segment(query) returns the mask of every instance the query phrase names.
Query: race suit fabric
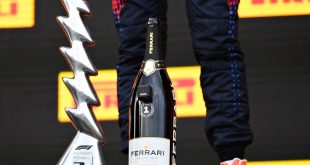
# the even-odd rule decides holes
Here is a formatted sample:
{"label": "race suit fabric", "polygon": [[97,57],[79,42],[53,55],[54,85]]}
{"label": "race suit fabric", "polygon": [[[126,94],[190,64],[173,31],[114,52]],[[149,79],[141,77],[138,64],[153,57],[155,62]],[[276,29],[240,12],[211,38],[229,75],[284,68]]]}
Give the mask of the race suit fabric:
{"label": "race suit fabric", "polygon": [[[245,71],[244,56],[240,49],[238,37],[238,9],[239,1],[235,0],[186,0],[187,12],[188,20],[192,38],[192,44],[197,61],[201,67],[201,73],[200,78],[203,95],[207,109],[205,128],[206,135],[210,144],[218,154],[221,161],[229,160],[237,157],[242,159],[244,154],[245,147],[251,143],[253,137],[249,122],[249,106]],[[144,57],[146,36],[146,23],[149,17],[156,17],[161,19],[162,43],[163,53],[166,54],[167,28],[167,0],[112,0],[112,4],[115,20],[115,25],[120,39],[119,52],[119,60],[117,67],[118,80],[117,81],[119,114],[119,125],[121,130],[122,144],[122,151],[127,153],[128,147],[128,110],[130,102],[130,94],[132,87],[134,81]]]}

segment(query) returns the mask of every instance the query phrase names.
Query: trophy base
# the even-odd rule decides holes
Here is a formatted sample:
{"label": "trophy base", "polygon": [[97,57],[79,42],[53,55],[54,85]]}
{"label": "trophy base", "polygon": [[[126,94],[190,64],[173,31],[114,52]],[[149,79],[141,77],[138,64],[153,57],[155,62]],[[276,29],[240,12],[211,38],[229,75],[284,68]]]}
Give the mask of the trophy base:
{"label": "trophy base", "polygon": [[78,132],[77,134],[58,163],[56,164],[59,165],[105,165],[101,148],[100,147],[99,140],[84,133]]}

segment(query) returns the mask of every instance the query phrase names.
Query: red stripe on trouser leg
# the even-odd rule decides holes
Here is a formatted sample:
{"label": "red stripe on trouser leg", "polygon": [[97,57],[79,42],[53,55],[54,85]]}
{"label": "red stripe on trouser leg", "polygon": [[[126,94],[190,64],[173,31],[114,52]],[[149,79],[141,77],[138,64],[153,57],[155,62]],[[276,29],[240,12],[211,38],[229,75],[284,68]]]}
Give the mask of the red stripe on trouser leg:
{"label": "red stripe on trouser leg", "polygon": [[125,0],[112,0],[112,8],[115,14],[117,14],[118,18],[120,15],[121,11],[125,4]]}
{"label": "red stripe on trouser leg", "polygon": [[239,0],[229,0],[227,1],[229,8],[234,4],[239,4]]}

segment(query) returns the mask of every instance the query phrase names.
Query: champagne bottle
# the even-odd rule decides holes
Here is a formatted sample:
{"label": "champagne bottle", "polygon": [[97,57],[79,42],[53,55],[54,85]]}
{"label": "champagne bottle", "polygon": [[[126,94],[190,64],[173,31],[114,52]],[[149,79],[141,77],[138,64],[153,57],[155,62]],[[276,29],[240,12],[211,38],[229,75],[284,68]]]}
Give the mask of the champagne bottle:
{"label": "champagne bottle", "polygon": [[131,96],[131,104],[129,110],[129,165],[176,165],[176,124],[175,97],[173,87],[170,79],[166,71],[165,58],[161,48],[161,42],[160,23],[158,18],[149,18],[147,25],[147,33],[145,57],[134,84]]}

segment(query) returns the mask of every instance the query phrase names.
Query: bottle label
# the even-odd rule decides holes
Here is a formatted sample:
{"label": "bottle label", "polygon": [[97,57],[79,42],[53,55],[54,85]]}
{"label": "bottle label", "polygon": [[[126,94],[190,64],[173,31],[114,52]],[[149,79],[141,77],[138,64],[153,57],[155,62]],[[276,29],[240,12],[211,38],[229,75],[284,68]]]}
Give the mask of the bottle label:
{"label": "bottle label", "polygon": [[155,72],[156,70],[160,70],[161,69],[166,68],[165,62],[161,60],[158,60],[156,61],[152,59],[150,59],[146,60],[143,64],[143,70],[142,68],[143,73],[145,76],[149,76]]}
{"label": "bottle label", "polygon": [[170,151],[170,141],[169,139],[161,138],[145,137],[141,137],[143,138],[138,138],[130,140],[129,143],[129,165],[169,165]]}
{"label": "bottle label", "polygon": [[154,105],[150,103],[146,103],[139,101],[139,105],[140,103],[139,107],[140,115],[145,118],[147,118],[151,117],[154,113]]}
{"label": "bottle label", "polygon": [[155,72],[156,70],[156,65],[155,67],[156,62],[154,60],[150,59],[146,61],[144,65],[143,72],[146,76],[148,76]]}

